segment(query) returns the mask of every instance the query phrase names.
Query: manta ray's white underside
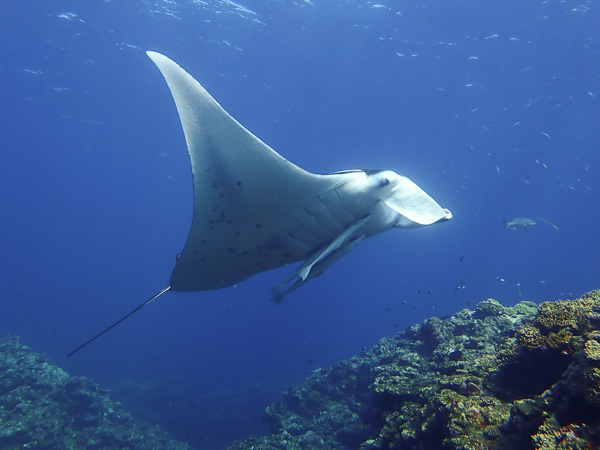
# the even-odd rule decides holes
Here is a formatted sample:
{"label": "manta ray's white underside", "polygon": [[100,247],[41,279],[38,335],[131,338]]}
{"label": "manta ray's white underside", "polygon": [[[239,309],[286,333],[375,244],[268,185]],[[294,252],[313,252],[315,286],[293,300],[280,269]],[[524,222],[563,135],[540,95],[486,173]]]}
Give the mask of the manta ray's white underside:
{"label": "manta ray's white underside", "polygon": [[273,299],[278,303],[289,293],[310,279],[319,276],[333,263],[356,247],[363,239],[395,227],[406,228],[428,225],[450,219],[451,215],[408,178],[391,171],[352,170],[323,175],[310,173],[288,161],[247,130],[225,111],[195,79],[169,58],[156,52],[146,52],[164,76],[174,98],[184,131],[193,171],[194,208],[192,225],[186,242],[172,273],[169,286],[72,351],[71,356],[138,311],[169,291],[196,291],[222,288],[242,281],[258,273],[300,261],[304,261],[287,279],[273,289]]}
{"label": "manta ray's white underside", "polygon": [[154,52],[147,52],[167,81],[179,113],[192,165],[194,192],[194,216],[187,240],[173,270],[170,285],[69,353],[68,358],[170,290],[177,291],[197,291],[222,288],[237,283],[258,273],[299,261],[304,261],[290,276],[272,290],[276,302],[307,281],[322,274],[329,266],[356,247],[363,239],[394,227],[412,228],[448,220],[453,216],[409,179],[390,170],[349,170],[326,175],[310,173],[291,163],[247,130],[228,114],[192,76],[164,55]]}
{"label": "manta ray's white underside", "polygon": [[[193,172],[194,210],[191,230],[171,276],[170,289],[177,291],[195,291],[222,288],[242,281],[258,273],[299,261],[306,261],[288,279],[274,289],[274,298],[279,301],[287,293],[309,279],[319,275],[333,262],[351,250],[364,238],[395,227],[423,226],[449,219],[451,215],[409,179],[390,171],[373,171],[353,170],[324,175],[310,173],[288,161],[247,130],[225,111],[196,80],[172,60],[157,52],[147,52],[166,80],[175,101],[185,135]],[[286,285],[296,277],[300,277],[285,290]]]}

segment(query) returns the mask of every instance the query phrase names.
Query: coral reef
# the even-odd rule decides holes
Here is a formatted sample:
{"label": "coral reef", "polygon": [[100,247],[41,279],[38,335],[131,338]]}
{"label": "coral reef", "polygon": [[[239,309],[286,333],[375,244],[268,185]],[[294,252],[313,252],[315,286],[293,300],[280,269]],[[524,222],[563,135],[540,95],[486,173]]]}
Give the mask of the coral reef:
{"label": "coral reef", "polygon": [[82,448],[91,449],[146,449],[150,448],[171,449],[187,449],[187,445],[170,439],[165,432],[158,428],[132,418],[119,403],[112,401],[107,394],[89,379],[82,377],[71,377],[63,370],[51,364],[42,356],[33,352],[14,335],[8,335],[0,338],[0,425],[0,448],[41,448],[64,449]]}
{"label": "coral reef", "polygon": [[282,401],[268,407],[265,413],[274,434],[234,442],[229,449],[326,449],[331,448],[390,449],[436,448],[445,449],[596,449],[600,443],[600,290],[591,292],[575,300],[548,301],[541,304],[522,302],[512,307],[504,307],[493,299],[479,303],[474,311],[464,310],[449,318],[431,318],[394,337],[382,339],[369,351],[326,369],[318,369],[301,385],[288,389]]}

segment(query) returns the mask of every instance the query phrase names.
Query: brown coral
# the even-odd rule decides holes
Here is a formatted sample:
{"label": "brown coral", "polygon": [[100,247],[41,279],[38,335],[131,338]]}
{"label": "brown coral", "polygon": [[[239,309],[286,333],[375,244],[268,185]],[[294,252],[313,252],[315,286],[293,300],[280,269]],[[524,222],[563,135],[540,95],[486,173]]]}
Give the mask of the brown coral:
{"label": "brown coral", "polygon": [[546,342],[549,348],[558,348],[567,345],[572,337],[572,333],[566,328],[561,328],[558,332],[554,333],[555,332],[550,332],[546,338]]}
{"label": "brown coral", "polygon": [[577,302],[573,302],[562,300],[555,301],[547,301],[540,304],[538,308],[538,314],[536,318],[536,323],[549,330],[554,329],[568,327],[577,328],[575,309],[578,307]]}
{"label": "brown coral", "polygon": [[573,301],[563,300],[542,302],[539,306],[535,324],[547,330],[555,330],[565,328],[570,328],[574,330],[582,330],[593,328],[600,323],[600,290],[594,290]]}
{"label": "brown coral", "polygon": [[584,370],[585,375],[584,377],[584,381],[580,387],[584,390],[585,394],[585,400],[589,403],[593,405],[600,405],[600,369],[594,367],[590,367]]}
{"label": "brown coral", "polygon": [[595,361],[600,361],[600,343],[592,339],[590,339],[585,342],[584,352],[587,359]]}
{"label": "brown coral", "polygon": [[537,434],[532,436],[532,440],[535,444],[537,449],[542,450],[573,449],[583,449],[594,448],[591,444],[589,435],[591,431],[588,426],[582,423],[578,424],[571,423],[561,427],[555,417],[551,415],[539,428]]}
{"label": "brown coral", "polygon": [[501,448],[536,448],[542,450],[568,450],[599,448],[600,434],[600,291],[595,291],[575,300],[543,303],[539,309],[531,301],[502,309],[493,299],[482,302],[473,313],[465,310],[449,318],[433,318],[412,327],[398,337],[384,339],[373,350],[336,366],[344,371],[323,369],[306,384],[305,393],[320,392],[322,402],[300,411],[294,401],[268,409],[274,418],[276,434],[252,443],[248,440],[230,449],[246,449],[258,442],[265,443],[262,448],[357,448],[365,449],[396,448],[439,448],[467,450]]}
{"label": "brown coral", "polygon": [[544,338],[538,328],[530,326],[525,326],[516,331],[517,339],[520,345],[526,348],[531,349],[536,349],[544,346]]}

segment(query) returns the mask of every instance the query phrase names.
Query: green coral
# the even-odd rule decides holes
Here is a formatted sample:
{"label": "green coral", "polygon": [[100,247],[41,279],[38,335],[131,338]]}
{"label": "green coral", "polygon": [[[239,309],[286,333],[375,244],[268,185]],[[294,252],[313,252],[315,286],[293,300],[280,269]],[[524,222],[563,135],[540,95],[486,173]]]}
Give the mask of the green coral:
{"label": "green coral", "polygon": [[490,298],[484,301],[483,301],[476,305],[474,317],[482,319],[489,316],[499,316],[503,314],[505,309],[499,302],[492,298]]}
{"label": "green coral", "polygon": [[33,352],[14,335],[0,337],[0,434],[0,448],[47,448],[60,449],[83,448],[98,448],[142,449],[149,448],[180,449],[190,448],[186,444],[172,440],[159,428],[134,419],[119,403],[112,401],[104,390],[87,378],[69,376],[66,372],[50,363],[46,358]]}

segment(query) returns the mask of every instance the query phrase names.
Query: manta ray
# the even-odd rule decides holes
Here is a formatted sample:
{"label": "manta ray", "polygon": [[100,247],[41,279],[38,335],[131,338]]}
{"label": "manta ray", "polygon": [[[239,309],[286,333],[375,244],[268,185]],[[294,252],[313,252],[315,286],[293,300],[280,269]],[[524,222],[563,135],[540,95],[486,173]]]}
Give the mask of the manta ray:
{"label": "manta ray", "polygon": [[116,322],[71,352],[70,356],[169,290],[183,292],[218,289],[236,284],[256,274],[298,262],[303,261],[284,281],[272,289],[273,300],[279,304],[285,296],[309,280],[320,275],[333,263],[356,247],[363,239],[394,228],[414,228],[447,221],[453,216],[448,209],[443,208],[411,180],[390,170],[346,170],[328,174],[311,173],[290,162],[245,128],[222,108],[200,83],[176,63],[160,53],[148,51],[148,55],[164,77],[173,97],[181,122],[191,162],[193,178],[194,205],[192,225],[183,249],[176,259],[169,286]]}

